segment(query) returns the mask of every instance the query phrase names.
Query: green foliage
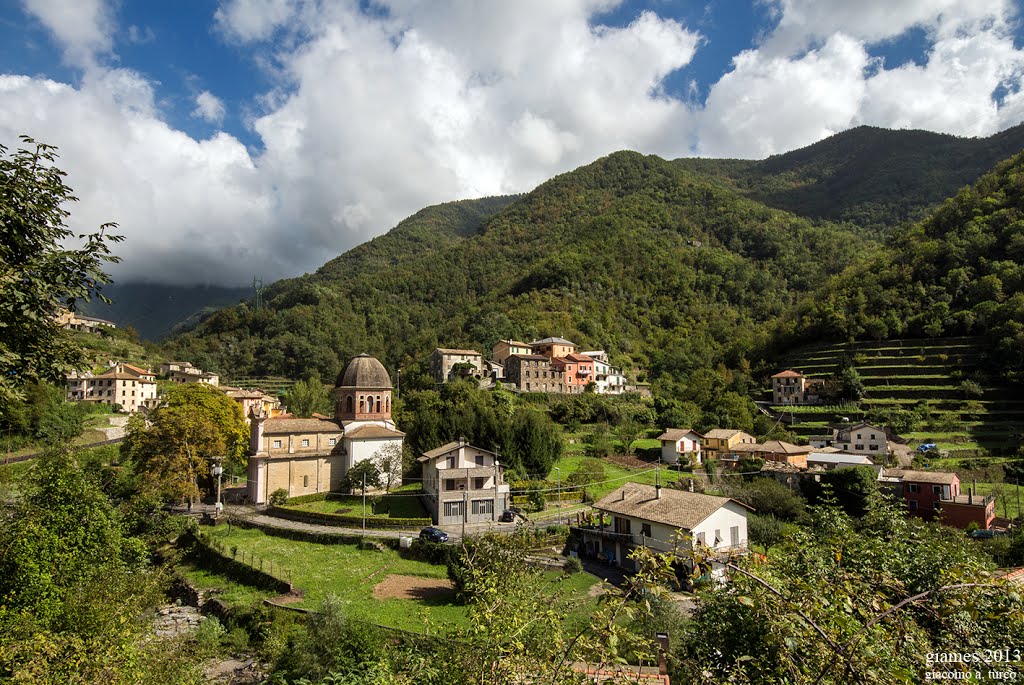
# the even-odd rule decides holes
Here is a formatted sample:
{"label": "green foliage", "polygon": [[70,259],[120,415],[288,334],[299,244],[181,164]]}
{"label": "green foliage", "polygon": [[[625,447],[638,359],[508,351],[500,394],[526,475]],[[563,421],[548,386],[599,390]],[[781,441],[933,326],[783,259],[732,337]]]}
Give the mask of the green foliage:
{"label": "green foliage", "polygon": [[269,502],[271,505],[280,506],[286,504],[289,500],[287,488],[277,488],[269,495]]}
{"label": "green foliage", "polygon": [[121,453],[137,465],[139,471],[147,476],[149,486],[169,501],[195,501],[203,490],[215,486],[210,473],[211,466],[215,458],[226,459],[226,464],[242,467],[248,440],[248,433],[238,404],[215,389],[199,383],[178,385],[167,393],[164,404],[155,411],[150,424],[135,416],[129,421]]}
{"label": "green foliage", "polygon": [[803,484],[810,503],[835,502],[848,514],[855,517],[863,516],[869,509],[871,501],[880,497],[877,473],[874,468],[863,466],[853,466],[836,468],[826,472],[820,476],[820,482],[808,480]]}
{"label": "green foliage", "polygon": [[365,459],[353,464],[346,474],[344,486],[350,491],[382,487],[383,483],[381,479],[381,470],[375,462],[369,459]]}
{"label": "green foliage", "polygon": [[731,482],[726,487],[726,494],[752,507],[759,515],[772,517],[781,521],[796,522],[804,520],[806,516],[806,503],[801,496],[773,478],[756,477],[748,481]]}
{"label": "green foliage", "polygon": [[[0,144],[0,417],[6,417],[10,405],[22,397],[24,388],[35,381],[61,383],[65,372],[82,364],[82,352],[68,332],[59,327],[51,318],[63,307],[72,309],[98,294],[109,278],[103,270],[105,263],[120,261],[109,251],[109,245],[123,238],[105,233],[115,224],[105,224],[95,233],[77,236],[65,223],[71,213],[64,206],[76,200],[64,182],[65,173],[55,166],[56,149],[23,136],[22,141],[30,150],[20,149],[12,154]],[[80,247],[70,248],[66,245],[76,237],[85,241]]]}
{"label": "green foliage", "polygon": [[308,418],[314,413],[329,414],[333,413],[333,407],[327,389],[322,382],[318,373],[313,372],[308,379],[298,381],[283,395],[283,402],[288,408],[289,412],[299,417]]}
{"label": "green foliage", "polygon": [[755,514],[748,516],[747,522],[748,526],[748,536],[751,543],[761,546],[767,555],[770,548],[779,545],[785,538],[785,525],[772,515],[759,515]]}
{"label": "green foliage", "polygon": [[751,559],[732,560],[729,591],[707,590],[676,651],[680,666],[673,679],[704,678],[723,683],[777,682],[834,684],[877,680],[906,684],[922,682],[927,668],[923,655],[938,652],[970,652],[989,642],[1016,644],[1024,626],[1019,593],[990,579],[991,564],[982,551],[960,532],[906,517],[900,506],[877,504],[859,521],[832,507],[817,508],[810,526],[794,532],[792,544],[783,543],[764,564]]}

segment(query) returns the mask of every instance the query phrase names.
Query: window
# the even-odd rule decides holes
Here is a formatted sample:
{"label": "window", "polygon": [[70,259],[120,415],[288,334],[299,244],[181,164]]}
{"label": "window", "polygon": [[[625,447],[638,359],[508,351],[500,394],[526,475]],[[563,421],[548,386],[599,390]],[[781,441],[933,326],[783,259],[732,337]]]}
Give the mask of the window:
{"label": "window", "polygon": [[862,444],[856,444],[855,447],[855,449],[859,450],[863,450],[864,449],[864,445]]}
{"label": "window", "polygon": [[877,451],[879,449],[877,444],[870,444],[869,446],[869,450],[873,451]]}
{"label": "window", "polygon": [[456,468],[457,460],[457,456],[449,456],[446,461],[447,468],[452,469]]}
{"label": "window", "polygon": [[641,535],[647,537],[651,537],[651,527],[649,523],[642,523],[641,528]]}
{"label": "window", "polygon": [[739,526],[732,526],[730,529],[730,544],[734,547],[738,547],[740,543],[739,532]]}
{"label": "window", "polygon": [[942,487],[937,485],[936,485],[934,486],[933,487],[933,494],[938,497],[942,497]]}
{"label": "window", "polygon": [[722,541],[721,533],[720,529],[715,529],[714,541],[714,545],[717,547]]}
{"label": "window", "polygon": [[310,443],[309,444],[309,439],[302,439],[301,442],[301,446],[305,448],[308,448]]}
{"label": "window", "polygon": [[474,477],[473,482],[473,488],[479,490],[485,488],[487,478],[483,477]]}
{"label": "window", "polygon": [[460,479],[445,479],[445,485],[444,489],[447,491],[464,490],[465,488],[465,483]]}
{"label": "window", "polygon": [[273,441],[273,447],[276,448],[281,448],[282,446],[282,440],[278,439],[274,440]]}
{"label": "window", "polygon": [[335,438],[329,438],[328,443],[332,446],[336,445],[337,439]]}
{"label": "window", "polygon": [[348,395],[346,398],[346,412],[351,414],[354,410],[354,400],[352,395]]}
{"label": "window", "polygon": [[444,502],[444,517],[463,516],[463,502],[459,499],[454,501],[448,501]]}
{"label": "window", "polygon": [[304,488],[308,488],[309,480],[309,476],[304,474],[303,479],[303,486]]}
{"label": "window", "polygon": [[616,516],[614,520],[614,532],[621,534],[631,534],[631,520],[629,519]]}
{"label": "window", "polygon": [[918,502],[915,500],[910,500],[908,503],[908,507],[910,511],[917,511],[918,507]]}
{"label": "window", "polygon": [[907,492],[911,494],[915,494],[919,492],[919,486],[914,483],[908,483],[906,487],[907,487]]}
{"label": "window", "polygon": [[858,433],[856,437],[859,440],[863,439],[862,438],[862,434]]}
{"label": "window", "polygon": [[700,532],[696,534],[696,543],[702,545],[706,544],[705,539],[705,534],[704,532]]}
{"label": "window", "polygon": [[474,459],[476,467],[477,466],[484,466],[485,464],[485,459],[484,455],[475,455]]}
{"label": "window", "polygon": [[472,500],[472,512],[475,516],[480,514],[489,515],[493,514],[493,500],[490,499]]}

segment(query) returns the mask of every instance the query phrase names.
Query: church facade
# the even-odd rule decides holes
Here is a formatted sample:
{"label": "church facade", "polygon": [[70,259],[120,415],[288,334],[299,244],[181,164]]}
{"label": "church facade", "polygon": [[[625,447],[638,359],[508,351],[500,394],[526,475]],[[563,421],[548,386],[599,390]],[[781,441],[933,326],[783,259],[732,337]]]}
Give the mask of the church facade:
{"label": "church facade", "polygon": [[392,387],[390,375],[376,358],[363,354],[352,359],[339,374],[334,390],[335,414],[334,419],[312,418],[270,418],[262,414],[251,413],[247,496],[250,501],[259,504],[267,503],[271,493],[279,489],[287,490],[289,497],[341,490],[346,475],[352,465],[366,459],[374,459],[383,447],[390,445],[402,446],[404,437],[391,419]]}

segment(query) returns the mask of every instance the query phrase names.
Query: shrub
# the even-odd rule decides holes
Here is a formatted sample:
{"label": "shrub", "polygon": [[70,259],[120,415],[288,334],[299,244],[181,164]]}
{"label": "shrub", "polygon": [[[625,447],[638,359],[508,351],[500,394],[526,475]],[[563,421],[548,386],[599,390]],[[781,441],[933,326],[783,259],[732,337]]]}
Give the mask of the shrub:
{"label": "shrub", "polygon": [[270,504],[278,506],[285,504],[288,500],[288,494],[287,490],[283,488],[279,488],[271,493],[269,499]]}
{"label": "shrub", "polygon": [[572,556],[567,558],[563,566],[563,570],[567,575],[571,575],[583,572],[583,567],[579,557]]}

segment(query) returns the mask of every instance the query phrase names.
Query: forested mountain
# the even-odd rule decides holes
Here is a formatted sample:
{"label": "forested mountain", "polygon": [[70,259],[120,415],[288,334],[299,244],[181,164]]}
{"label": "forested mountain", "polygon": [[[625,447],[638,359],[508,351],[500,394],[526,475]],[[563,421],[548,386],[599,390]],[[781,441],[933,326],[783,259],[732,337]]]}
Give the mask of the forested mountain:
{"label": "forested mountain", "polygon": [[782,327],[788,340],[825,339],[884,339],[904,336],[983,335],[989,340],[997,369],[1004,380],[1024,381],[1024,152],[1006,160],[972,186],[964,188],[927,219],[915,225],[895,231],[883,249],[849,267],[811,297],[805,297]]}
{"label": "forested mountain", "polygon": [[173,342],[172,353],[233,375],[281,374],[296,377],[314,369],[331,378],[348,356],[369,351],[393,368],[423,355],[438,344],[487,348],[498,338],[563,335],[587,347],[608,349],[632,366],[649,369],[664,385],[685,381],[693,371],[721,364],[739,369],[772,338],[769,323],[792,307],[799,294],[809,292],[874,246],[854,230],[811,221],[771,208],[659,158],[624,151],[548,181],[526,196],[446,204],[417,213],[388,233],[329,262],[314,274],[277,283],[270,287],[263,310],[244,304],[220,311]]}
{"label": "forested mountain", "polygon": [[720,179],[752,198],[802,216],[858,225],[876,236],[882,235],[901,222],[922,219],[929,210],[992,168],[1000,161],[1024,149],[1024,125],[1019,125],[987,138],[964,138],[918,130],[892,130],[863,126],[840,133],[801,149],[759,160],[679,159],[674,162],[682,168]]}

